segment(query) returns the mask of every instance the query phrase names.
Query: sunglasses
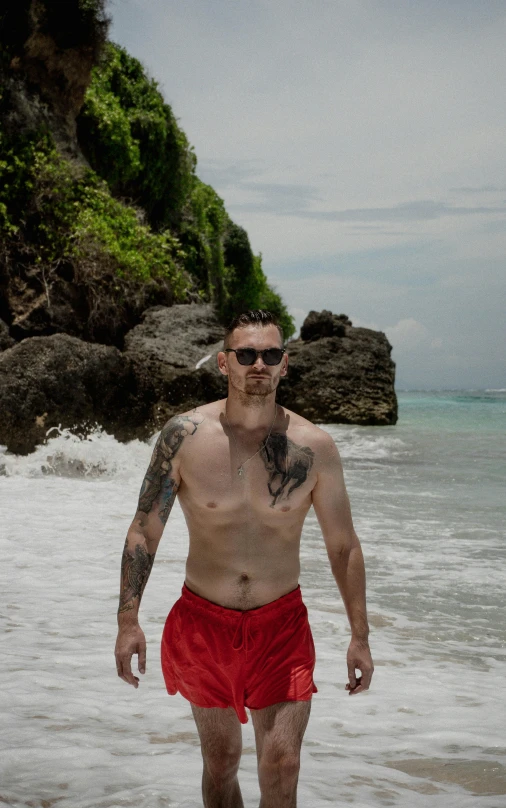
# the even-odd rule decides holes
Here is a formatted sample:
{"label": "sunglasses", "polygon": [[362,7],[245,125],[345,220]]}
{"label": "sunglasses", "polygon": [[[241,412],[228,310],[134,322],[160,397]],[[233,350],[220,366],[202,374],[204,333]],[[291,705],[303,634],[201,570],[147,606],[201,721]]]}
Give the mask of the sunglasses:
{"label": "sunglasses", "polygon": [[225,349],[225,353],[229,352],[233,352],[236,354],[237,360],[241,365],[253,365],[256,361],[259,354],[265,364],[271,366],[278,365],[281,361],[285,350],[280,348],[270,348],[259,351],[252,348],[231,349]]}

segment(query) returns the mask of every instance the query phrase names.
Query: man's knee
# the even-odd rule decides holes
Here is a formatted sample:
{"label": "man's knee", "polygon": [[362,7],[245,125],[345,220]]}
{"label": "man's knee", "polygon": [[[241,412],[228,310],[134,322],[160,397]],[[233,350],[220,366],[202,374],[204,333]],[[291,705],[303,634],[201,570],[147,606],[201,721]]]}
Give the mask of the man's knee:
{"label": "man's knee", "polygon": [[298,778],[300,767],[300,755],[295,752],[274,752],[263,754],[258,766],[259,776],[260,781],[267,784],[275,782],[282,782],[291,783]]}
{"label": "man's knee", "polygon": [[205,752],[202,749],[202,754],[205,768],[214,783],[217,787],[234,779],[238,772],[241,756],[241,748],[229,747],[227,748],[219,748]]}

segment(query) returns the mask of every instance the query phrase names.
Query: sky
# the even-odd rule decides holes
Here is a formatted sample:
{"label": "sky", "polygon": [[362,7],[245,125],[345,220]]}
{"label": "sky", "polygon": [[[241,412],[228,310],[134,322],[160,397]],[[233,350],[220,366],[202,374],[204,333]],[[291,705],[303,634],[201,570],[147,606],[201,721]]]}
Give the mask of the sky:
{"label": "sky", "polygon": [[247,230],[254,252],[262,254],[264,271],[294,316],[298,329],[309,311],[326,309],[349,316],[354,325],[384,331],[393,346],[397,389],[506,388],[506,92],[506,3],[502,0],[227,0],[111,0],[107,8],[112,20],[110,37],[142,62],[159,87],[197,153],[197,175],[219,192],[232,219]]}

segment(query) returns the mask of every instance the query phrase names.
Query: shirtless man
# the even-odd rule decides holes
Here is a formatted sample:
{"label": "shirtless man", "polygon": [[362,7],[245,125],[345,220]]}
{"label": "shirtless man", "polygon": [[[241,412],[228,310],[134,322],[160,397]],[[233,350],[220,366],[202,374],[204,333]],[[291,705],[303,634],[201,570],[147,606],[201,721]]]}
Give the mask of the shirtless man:
{"label": "shirtless man", "polygon": [[189,528],[189,551],[182,594],[169,613],[162,638],[162,669],[169,694],[179,692],[189,700],[200,738],[203,761],[202,791],[205,808],[243,808],[237,775],[242,751],[241,724],[248,721],[244,706],[250,708],[255,734],[262,808],[295,808],[301,746],[310,713],[315,660],[313,640],[298,582],[300,571],[299,544],[305,516],[312,504],[319,521],[332,571],[346,608],[352,634],[347,656],[349,695],[369,689],[373,668],[368,642],[363,555],[353,524],[338,451],[329,434],[274,401],[280,377],[287,374],[288,356],[282,345],[282,332],[270,312],[254,311],[239,315],[229,327],[218,360],[220,372],[228,377],[228,397],[171,418],[160,432],[140,493],[138,509],[128,531],[123,554],[116,659],[118,675],[136,688],[140,680],[131,673],[131,657],[137,653],[139,673],[146,672],[146,640],[137,620],[140,601],[153,564],[155,553],[177,494]]}

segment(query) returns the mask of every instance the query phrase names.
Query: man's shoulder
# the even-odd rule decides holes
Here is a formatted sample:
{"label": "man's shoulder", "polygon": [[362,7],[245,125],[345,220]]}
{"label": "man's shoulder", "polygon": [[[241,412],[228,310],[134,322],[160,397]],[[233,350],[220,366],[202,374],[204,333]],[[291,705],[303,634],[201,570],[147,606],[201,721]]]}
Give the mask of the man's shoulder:
{"label": "man's shoulder", "polygon": [[331,471],[334,475],[341,466],[341,461],[337,445],[331,434],[326,430],[299,415],[288,410],[285,410],[287,420],[289,424],[287,432],[287,436],[298,448],[311,456],[313,461],[313,468],[316,472]]}
{"label": "man's shoulder", "polygon": [[175,414],[165,423],[160,432],[157,442],[163,456],[172,463],[181,461],[188,451],[202,445],[202,438],[205,446],[209,442],[210,432],[215,431],[219,416],[219,402],[212,403],[196,407],[190,410]]}
{"label": "man's shoulder", "polygon": [[283,407],[284,416],[288,426],[287,431],[287,435],[291,440],[300,445],[304,445],[309,447],[315,452],[319,450],[328,448],[331,445],[335,445],[332,437],[328,432],[300,415]]}
{"label": "man's shoulder", "polygon": [[196,434],[200,427],[208,428],[219,422],[219,415],[223,407],[223,401],[215,401],[210,403],[201,405],[189,410],[179,413],[174,414],[164,425],[161,430],[162,434],[169,434],[175,431],[183,430],[188,434]]}

